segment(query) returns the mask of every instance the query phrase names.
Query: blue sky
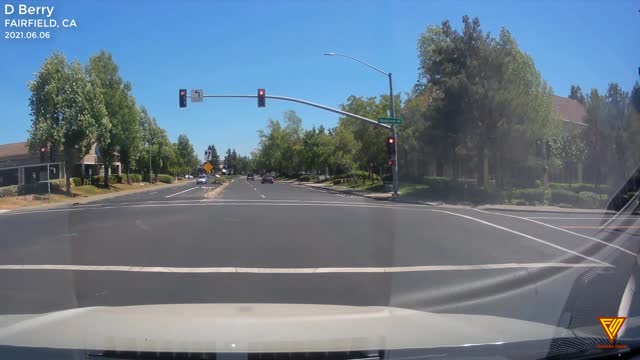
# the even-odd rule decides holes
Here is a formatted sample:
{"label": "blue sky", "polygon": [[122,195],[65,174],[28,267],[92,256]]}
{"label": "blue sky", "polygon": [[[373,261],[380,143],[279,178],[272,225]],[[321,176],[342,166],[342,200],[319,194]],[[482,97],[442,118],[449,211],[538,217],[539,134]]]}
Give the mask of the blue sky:
{"label": "blue sky", "polygon": [[305,128],[313,125],[336,126],[336,114],[292,103],[267,99],[267,108],[257,108],[255,99],[210,99],[198,104],[189,103],[187,109],[178,109],[177,92],[179,88],[203,88],[206,94],[255,94],[257,88],[264,87],[268,94],[296,97],[337,107],[350,95],[373,96],[388,92],[385,77],[347,59],[322,56],[326,52],[339,52],[361,58],[394,74],[394,88],[400,92],[410,91],[417,78],[416,40],[425,27],[449,18],[457,28],[464,14],[479,17],[484,30],[496,34],[503,25],[512,32],[523,50],[531,55],[543,76],[559,95],[567,95],[571,83],[578,83],[586,90],[594,87],[603,89],[614,80],[628,90],[638,78],[637,69],[640,64],[640,1],[422,1],[360,0],[338,1],[197,1],[193,0],[153,1],[108,1],[2,0],[2,26],[5,19],[4,4],[18,4],[55,6],[53,19],[76,19],[77,29],[56,29],[49,40],[4,39],[0,39],[0,96],[2,107],[1,143],[24,141],[30,124],[27,83],[38,70],[44,58],[56,50],[85,63],[89,56],[102,49],[112,52],[123,77],[133,84],[133,93],[139,104],[145,105],[174,142],[180,133],[188,134],[200,156],[211,142],[221,151],[232,146],[246,155],[258,144],[256,130],[264,127],[269,118],[279,119],[284,111],[292,109],[302,116]]}

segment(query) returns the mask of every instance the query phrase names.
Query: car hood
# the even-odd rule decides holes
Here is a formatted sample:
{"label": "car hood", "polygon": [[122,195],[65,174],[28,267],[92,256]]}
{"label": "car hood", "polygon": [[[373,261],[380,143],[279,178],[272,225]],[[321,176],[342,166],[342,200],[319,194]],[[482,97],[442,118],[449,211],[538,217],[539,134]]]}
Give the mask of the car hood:
{"label": "car hood", "polygon": [[93,349],[123,351],[197,352],[278,352],[349,351],[373,349],[399,349],[460,346],[548,339],[574,335],[569,330],[527,321],[480,315],[440,314],[390,307],[364,307],[302,304],[172,304],[116,307],[87,307],[41,314],[0,316],[0,345],[70,349]]}

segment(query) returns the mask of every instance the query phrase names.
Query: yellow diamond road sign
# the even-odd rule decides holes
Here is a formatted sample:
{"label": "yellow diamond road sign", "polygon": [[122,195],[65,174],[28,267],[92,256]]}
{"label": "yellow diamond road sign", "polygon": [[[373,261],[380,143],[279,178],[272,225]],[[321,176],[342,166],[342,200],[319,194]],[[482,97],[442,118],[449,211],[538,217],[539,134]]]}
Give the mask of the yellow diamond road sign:
{"label": "yellow diamond road sign", "polygon": [[209,173],[210,173],[213,168],[213,166],[210,162],[206,162],[203,167],[206,172]]}

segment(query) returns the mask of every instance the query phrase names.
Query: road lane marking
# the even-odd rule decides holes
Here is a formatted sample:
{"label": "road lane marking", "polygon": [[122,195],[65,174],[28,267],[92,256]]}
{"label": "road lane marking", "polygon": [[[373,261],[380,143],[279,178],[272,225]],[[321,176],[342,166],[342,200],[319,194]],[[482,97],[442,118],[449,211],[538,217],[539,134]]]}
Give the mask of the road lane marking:
{"label": "road lane marking", "polygon": [[539,242],[569,253],[598,263],[613,266],[604,262],[558,245],[515,230],[510,229],[487,221],[476,218],[470,216],[443,210],[428,209],[429,211],[449,214],[457,216],[471,220],[505,231]]}
{"label": "road lane marking", "polygon": [[561,227],[555,226],[542,222],[524,217],[521,217],[513,215],[500,213],[496,213],[477,209],[473,209],[476,211],[488,214],[499,215],[507,217],[515,218],[528,221],[551,228],[557,230],[561,231],[580,237],[606,245],[617,249],[633,256],[637,256],[637,254],[623,247],[613,244],[604,241],[593,237],[581,234],[565,229]]}
{"label": "road lane marking", "polygon": [[283,268],[237,267],[162,267],[107,265],[68,265],[46,264],[0,265],[0,270],[36,270],[47,271],[52,270],[75,271],[105,271],[128,272],[161,273],[240,273],[263,274],[307,274],[330,273],[386,273],[409,272],[454,271],[469,271],[501,269],[524,269],[553,267],[568,268],[612,267],[611,265],[594,263],[504,263],[500,264],[454,265],[378,267],[329,267]]}
{"label": "road lane marking", "polygon": [[[537,217],[533,216],[535,217],[523,217],[527,219],[549,220],[608,220],[611,218],[597,217],[572,217],[574,218],[568,217],[567,218],[561,217]],[[620,220],[640,220],[640,217],[621,217]],[[493,213],[495,214],[499,214],[500,213]]]}
{"label": "road lane marking", "polygon": [[149,195],[152,195],[158,193],[157,191],[153,191],[155,192],[150,192]]}
{"label": "road lane marking", "polygon": [[265,196],[261,194],[261,197],[264,198],[265,198]]}
{"label": "road lane marking", "polygon": [[167,196],[164,197],[169,198],[170,198],[174,196],[179,195],[186,192],[196,189],[201,188],[196,186],[197,187],[190,188]]}
{"label": "road lane marking", "polygon": [[633,226],[615,225],[611,225],[600,227],[602,226],[575,226],[571,225],[573,226],[558,226],[565,229],[640,229],[640,226]]}

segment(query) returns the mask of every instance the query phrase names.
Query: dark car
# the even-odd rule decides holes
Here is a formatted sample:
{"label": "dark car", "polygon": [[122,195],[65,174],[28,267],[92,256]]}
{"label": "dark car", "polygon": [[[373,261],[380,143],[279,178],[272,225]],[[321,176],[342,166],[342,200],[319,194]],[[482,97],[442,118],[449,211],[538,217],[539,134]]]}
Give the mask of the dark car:
{"label": "dark car", "polygon": [[262,178],[261,182],[262,184],[267,183],[273,184],[274,183],[274,179],[273,176],[269,175],[263,175]]}
{"label": "dark car", "polygon": [[251,180],[254,181],[255,179],[255,177],[253,173],[249,173],[248,175],[247,173],[247,181]]}

